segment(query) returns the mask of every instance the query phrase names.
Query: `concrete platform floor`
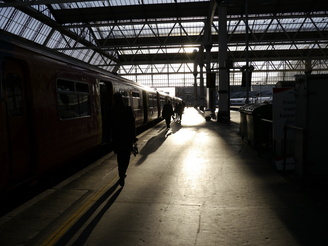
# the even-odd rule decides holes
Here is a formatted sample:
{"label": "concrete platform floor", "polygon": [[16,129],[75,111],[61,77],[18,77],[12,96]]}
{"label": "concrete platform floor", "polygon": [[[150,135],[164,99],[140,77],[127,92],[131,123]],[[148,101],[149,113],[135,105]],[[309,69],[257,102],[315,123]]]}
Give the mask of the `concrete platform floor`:
{"label": "concrete platform floor", "polygon": [[268,245],[283,246],[306,245],[328,245],[328,210],[323,197],[328,195],[301,189],[296,183],[290,181],[274,170],[269,161],[260,158],[254,150],[242,141],[238,133],[239,112],[232,112],[232,121],[230,125],[219,124],[214,121],[206,122],[201,114],[193,108],[187,108],[183,117],[182,124],[172,123],[171,129],[167,133],[163,122],[139,136],[140,154],[132,158],[124,188],[120,188],[117,183],[116,156],[112,154],[107,155],[67,180],[43,193],[0,219],[0,245],[40,245],[137,246],[141,245],[154,246],[213,246]]}

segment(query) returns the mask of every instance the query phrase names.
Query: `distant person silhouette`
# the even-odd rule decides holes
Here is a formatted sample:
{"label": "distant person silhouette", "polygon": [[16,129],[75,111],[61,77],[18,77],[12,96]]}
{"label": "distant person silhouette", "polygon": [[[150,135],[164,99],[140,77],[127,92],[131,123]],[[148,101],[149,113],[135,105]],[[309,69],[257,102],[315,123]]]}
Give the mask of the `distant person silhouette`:
{"label": "distant person silhouette", "polygon": [[118,170],[119,176],[119,184],[123,187],[125,183],[126,172],[129,164],[131,151],[133,145],[136,141],[135,118],[131,107],[124,105],[121,93],[117,92],[113,96],[114,101],[112,111],[112,124],[111,128],[112,136],[114,147],[114,151],[117,155]]}
{"label": "distant person silhouette", "polygon": [[166,104],[164,104],[162,112],[162,116],[165,120],[167,129],[169,129],[170,128],[171,118],[172,117],[174,113],[173,108],[169,99]]}
{"label": "distant person silhouette", "polygon": [[177,117],[176,115],[176,121],[179,123],[181,123],[182,119],[182,115],[183,113],[184,107],[182,103],[183,102],[179,102],[176,107],[175,109]]}

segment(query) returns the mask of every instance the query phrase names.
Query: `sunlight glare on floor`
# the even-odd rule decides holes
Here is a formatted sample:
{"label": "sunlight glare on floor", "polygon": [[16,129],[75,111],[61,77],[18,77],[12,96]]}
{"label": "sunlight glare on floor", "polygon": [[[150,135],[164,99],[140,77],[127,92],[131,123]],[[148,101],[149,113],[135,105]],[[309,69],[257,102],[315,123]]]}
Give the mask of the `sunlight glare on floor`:
{"label": "sunlight glare on floor", "polygon": [[[202,149],[206,146],[206,142],[208,137],[207,133],[203,134],[199,127],[205,127],[206,121],[202,114],[199,113],[196,109],[192,108],[186,108],[183,115],[182,122],[182,129],[178,132],[180,141],[182,143],[186,146],[186,151],[184,151],[183,161],[183,165],[181,171],[181,176],[185,187],[190,187],[185,192],[190,193],[195,192],[203,186],[202,184],[204,181],[204,176],[206,172],[207,166],[206,168],[207,163],[206,158],[204,158]],[[193,141],[192,138],[197,138],[197,141]]]}
{"label": "sunlight glare on floor", "polygon": [[185,184],[193,190],[197,189],[202,186],[202,182],[204,182],[203,178],[205,173],[206,167],[206,161],[198,154],[196,154],[200,152],[193,151],[189,151],[183,162],[182,174]]}
{"label": "sunlight glare on floor", "polygon": [[204,124],[205,120],[203,116],[200,114],[196,113],[197,111],[193,108],[185,108],[184,113],[182,119],[182,125],[185,126],[195,126],[199,125]]}

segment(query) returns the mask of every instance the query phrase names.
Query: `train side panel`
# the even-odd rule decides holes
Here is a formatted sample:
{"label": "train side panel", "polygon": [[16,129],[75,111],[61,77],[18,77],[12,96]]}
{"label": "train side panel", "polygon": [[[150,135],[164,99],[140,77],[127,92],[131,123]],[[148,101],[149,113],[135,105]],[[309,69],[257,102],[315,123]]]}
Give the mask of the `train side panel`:
{"label": "train side panel", "polygon": [[159,118],[159,112],[157,95],[156,91],[152,91],[148,90],[144,92],[147,96],[145,105],[147,113],[147,121],[150,122],[154,121]]}
{"label": "train side panel", "polygon": [[[41,173],[46,170],[61,164],[66,164],[73,159],[99,145],[102,139],[101,130],[101,121],[100,108],[98,94],[99,89],[94,77],[83,76],[83,73],[79,73],[61,72],[66,69],[61,67],[57,64],[51,64],[56,65],[54,69],[45,65],[44,69],[48,75],[44,74],[35,73],[34,81],[40,81],[42,82],[33,84],[33,93],[35,101],[35,118],[37,133],[37,146],[39,170]],[[61,71],[57,70],[59,67]],[[47,78],[43,77],[50,76]]]}
{"label": "train side panel", "polygon": [[62,170],[72,161],[98,148],[103,144],[110,142],[110,130],[112,99],[113,93],[118,92],[122,93],[125,103],[131,106],[135,115],[136,126],[140,127],[159,118],[165,101],[170,97],[166,95],[161,95],[153,90],[114,75],[100,71],[82,64],[73,64],[69,60],[50,54],[44,54],[35,49],[18,44],[0,40],[0,191],[4,192],[8,188],[31,179],[41,177],[55,169]]}
{"label": "train side panel", "polygon": [[111,110],[113,102],[113,97],[112,99],[113,91],[113,86],[111,82],[107,80],[101,80],[100,83],[100,101],[101,105],[102,125],[102,144],[106,144],[110,143],[111,139],[110,126],[111,128]]}
{"label": "train side panel", "polygon": [[143,97],[142,90],[138,88],[133,88],[130,92],[131,105],[134,112],[135,117],[135,121],[136,127],[140,127],[140,126],[144,125],[145,121],[145,110],[143,106]]}
{"label": "train side panel", "polygon": [[167,94],[160,92],[158,92],[158,97],[159,113],[159,117],[162,117],[162,112],[164,105],[169,99],[170,98]]}
{"label": "train side panel", "polygon": [[[54,61],[24,49],[9,46],[8,50],[1,50],[1,75],[0,136],[0,158],[1,162],[0,169],[1,173],[0,190],[34,177],[55,167],[68,162],[82,153],[93,148],[101,142],[101,119],[97,85],[94,78],[82,75],[81,71],[64,63]],[[85,102],[89,103],[89,115],[83,115],[70,119],[65,119],[58,112],[60,105],[57,85],[58,77],[74,81],[80,81],[89,88],[89,92],[80,93],[85,95],[75,95],[77,101],[81,103]],[[65,70],[75,71],[63,74]]]}
{"label": "train side panel", "polygon": [[31,118],[31,114],[29,106],[28,75],[26,65],[23,61],[7,55],[1,58],[1,67],[0,112],[1,119],[0,120],[0,157],[1,163],[0,168],[1,176],[0,187],[2,187],[8,184],[14,184],[19,183],[21,179],[26,179],[30,176],[30,172],[34,167],[32,150],[34,143],[33,132]]}

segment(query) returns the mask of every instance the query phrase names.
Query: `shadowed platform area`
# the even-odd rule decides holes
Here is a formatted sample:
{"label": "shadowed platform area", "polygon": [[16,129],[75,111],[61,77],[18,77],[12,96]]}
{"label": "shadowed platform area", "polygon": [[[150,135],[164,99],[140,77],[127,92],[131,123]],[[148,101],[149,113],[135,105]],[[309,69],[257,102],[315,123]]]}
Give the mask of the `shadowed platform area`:
{"label": "shadowed platform area", "polygon": [[172,122],[171,127],[167,132],[164,121],[139,136],[140,153],[136,157],[132,157],[124,188],[117,185],[116,155],[110,153],[69,179],[43,193],[0,219],[0,245],[46,245],[135,246],[139,245],[160,246],[178,246],[274,245],[279,246],[314,245],[326,245],[328,241],[326,234],[328,226],[328,214],[327,205],[317,193],[303,190],[295,183],[285,178],[273,168],[268,160],[263,159],[238,136],[239,122],[239,113],[231,111],[231,124],[221,124],[214,121],[205,121],[203,115],[193,108],[186,108],[181,124]]}

